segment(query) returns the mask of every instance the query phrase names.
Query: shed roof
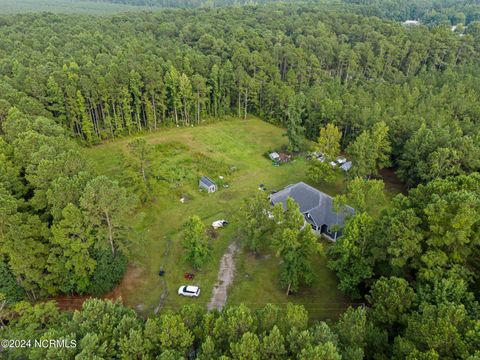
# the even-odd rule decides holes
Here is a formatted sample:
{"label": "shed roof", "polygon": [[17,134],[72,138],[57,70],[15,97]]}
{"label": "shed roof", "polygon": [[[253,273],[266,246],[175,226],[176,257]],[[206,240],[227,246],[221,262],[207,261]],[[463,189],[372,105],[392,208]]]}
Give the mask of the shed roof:
{"label": "shed roof", "polygon": [[352,162],[350,161],[343,163],[340,167],[342,170],[347,171],[351,169],[352,167]]}
{"label": "shed roof", "polygon": [[216,185],[211,179],[205,176],[202,176],[200,180],[201,183],[209,187],[213,185]]}

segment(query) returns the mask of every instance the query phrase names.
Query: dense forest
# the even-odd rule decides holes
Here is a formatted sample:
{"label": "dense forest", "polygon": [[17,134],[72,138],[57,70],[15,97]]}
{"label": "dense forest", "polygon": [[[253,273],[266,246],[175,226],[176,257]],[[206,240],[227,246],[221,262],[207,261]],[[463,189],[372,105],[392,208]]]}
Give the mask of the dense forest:
{"label": "dense forest", "polygon": [[0,140],[0,209],[1,213],[0,234],[0,256],[9,263],[0,262],[2,277],[0,281],[9,302],[25,297],[35,300],[43,296],[61,293],[86,293],[101,294],[109,290],[122,278],[126,265],[126,250],[125,235],[121,233],[125,228],[125,220],[133,200],[126,190],[104,176],[96,176],[74,142],[66,137],[64,129],[50,119],[42,117],[29,117],[12,108],[2,125],[3,134]]}
{"label": "dense forest", "polygon": [[[0,300],[0,335],[5,338],[65,338],[78,342],[74,348],[24,350],[6,353],[12,359],[78,358],[167,359],[191,358],[210,359],[476,359],[480,357],[480,282],[479,275],[480,237],[480,9],[477,2],[433,1],[350,1],[330,3],[288,3],[205,9],[183,9],[101,16],[38,14],[0,16]],[[52,303],[28,303],[61,293],[102,295],[113,288],[125,273],[129,246],[128,219],[137,204],[136,196],[113,180],[97,175],[78,147],[170,127],[197,126],[207,119],[233,116],[245,119],[249,113],[286,128],[291,153],[305,150],[313,142],[332,158],[345,151],[356,165],[350,176],[348,199],[335,199],[355,205],[357,213],[347,221],[343,237],[327,249],[328,265],[337,275],[340,289],[354,299],[364,299],[366,306],[346,311],[337,322],[309,322],[305,309],[290,304],[285,310],[269,305],[257,312],[242,306],[207,313],[193,306],[144,320],[122,304],[98,300],[87,301],[79,312],[62,314]],[[298,229],[299,209],[293,208],[283,233],[275,233],[271,242],[282,255],[287,286],[307,279],[309,268],[295,249],[307,252],[311,237]],[[264,199],[250,199],[243,214],[245,245],[255,251],[270,231]],[[379,169],[391,167],[409,190],[393,199],[390,206],[379,209]],[[161,1],[125,1],[131,5],[169,5]],[[324,167],[310,173],[317,181],[325,181]],[[405,19],[419,19],[422,25],[402,25]],[[289,260],[303,271],[290,275]],[[286,234],[291,237],[292,249],[285,248]],[[187,8],[209,4],[193,2]]]}
{"label": "dense forest", "polygon": [[[207,116],[235,115],[242,118],[251,113],[286,127],[299,125],[308,138],[315,139],[322,124],[333,122],[342,129],[344,147],[360,133],[381,120],[388,124],[393,145],[392,160],[401,178],[411,186],[436,176],[453,175],[479,169],[478,142],[479,132],[474,123],[479,116],[478,95],[480,82],[477,73],[480,32],[478,23],[470,24],[462,35],[447,28],[404,27],[400,24],[352,14],[323,11],[322,7],[277,5],[268,7],[227,8],[216,10],[183,10],[146,14],[117,15],[105,18],[74,17],[51,15],[23,15],[1,18],[2,56],[0,66],[2,93],[1,116],[5,117],[9,106],[16,106],[25,113],[40,115],[50,114],[73,135],[89,144],[137,132],[154,130],[161,126],[198,124]],[[428,169],[439,166],[438,174],[432,175]]]}
{"label": "dense forest", "polygon": [[[365,15],[398,20],[417,19],[428,25],[434,25],[449,24],[454,25],[461,24],[465,25],[469,23],[480,19],[480,10],[478,2],[474,0],[459,1],[457,0],[424,0],[420,1],[414,0],[324,0],[322,1],[310,1],[311,4],[320,3],[338,8],[346,5],[349,11],[357,11]],[[216,7],[235,5],[239,6],[252,5],[258,5],[279,2],[279,0],[181,0],[177,1],[171,0],[89,0],[95,2],[99,2],[137,6],[139,7],[146,6],[177,8]],[[287,3],[301,2],[293,0],[280,1]]]}

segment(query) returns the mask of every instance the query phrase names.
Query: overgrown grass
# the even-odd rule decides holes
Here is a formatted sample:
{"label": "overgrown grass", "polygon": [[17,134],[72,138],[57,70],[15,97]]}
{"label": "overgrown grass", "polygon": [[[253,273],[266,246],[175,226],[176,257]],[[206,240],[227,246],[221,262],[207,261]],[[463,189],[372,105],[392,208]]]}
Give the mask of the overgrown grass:
{"label": "overgrown grass", "polygon": [[[181,227],[188,217],[194,215],[200,216],[207,226],[217,219],[233,220],[244,198],[258,191],[258,184],[265,184],[268,191],[281,189],[287,185],[300,181],[306,181],[307,160],[300,158],[276,168],[262,155],[269,149],[275,149],[285,144],[284,130],[254,118],[245,121],[232,119],[199,127],[166,129],[152,134],[145,135],[146,140],[154,146],[154,153],[148,167],[148,174],[155,179],[150,201],[132,219],[132,262],[142,270],[141,280],[132,287],[120,292],[126,303],[149,313],[157,305],[164,290],[163,279],[157,275],[161,267],[166,271],[165,280],[169,295],[165,303],[165,308],[177,308],[184,304],[196,303],[207,305],[217,276],[219,262],[229,243],[235,240],[238,225],[233,222],[226,228],[219,230],[219,236],[212,241],[212,255],[206,266],[196,274],[193,283],[202,287],[202,294],[197,300],[177,296],[177,288],[186,282],[183,278],[183,274],[192,270],[184,260],[181,238]],[[338,292],[335,276],[326,267],[324,258],[319,255],[314,258],[315,270],[315,282],[309,289],[302,289],[298,295],[287,297],[278,284],[279,260],[269,251],[256,257],[242,250],[237,256],[237,275],[229,293],[228,304],[242,303],[255,307],[268,303],[284,304],[289,301],[304,304],[315,318],[335,317],[347,307],[347,300]],[[127,184],[132,170],[128,160],[127,145],[130,139],[121,139],[85,150],[98,171]],[[221,175],[229,186],[213,194],[199,193],[198,188],[198,177],[205,174],[218,182]],[[345,183],[340,175],[336,183],[321,190],[333,195],[343,189]],[[183,205],[179,198],[187,193],[189,198]]]}

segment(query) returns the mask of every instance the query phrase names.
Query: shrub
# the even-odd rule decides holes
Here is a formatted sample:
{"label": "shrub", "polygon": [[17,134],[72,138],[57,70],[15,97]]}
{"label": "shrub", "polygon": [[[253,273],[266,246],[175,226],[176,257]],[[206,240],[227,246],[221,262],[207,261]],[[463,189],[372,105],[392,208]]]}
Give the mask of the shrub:
{"label": "shrub", "polygon": [[0,261],[0,293],[4,294],[8,303],[12,303],[17,302],[25,298],[25,293],[23,289],[16,281],[14,276],[11,272],[7,264]]}
{"label": "shrub", "polygon": [[128,260],[126,256],[118,251],[114,256],[110,251],[97,251],[94,255],[97,264],[91,279],[91,283],[87,292],[95,296],[100,296],[114,289],[121,281],[126,271]]}

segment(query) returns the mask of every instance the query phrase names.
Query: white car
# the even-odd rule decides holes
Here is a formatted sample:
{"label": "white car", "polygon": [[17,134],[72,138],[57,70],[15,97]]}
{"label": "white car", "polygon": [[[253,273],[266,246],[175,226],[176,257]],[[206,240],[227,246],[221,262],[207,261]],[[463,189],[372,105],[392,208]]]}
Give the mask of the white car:
{"label": "white car", "polygon": [[212,227],[215,229],[217,229],[225,226],[229,223],[225,220],[217,220],[212,223]]}
{"label": "white car", "polygon": [[178,290],[178,295],[180,295],[190,297],[198,297],[200,294],[200,288],[197,286],[183,285],[185,286],[181,286]]}
{"label": "white car", "polygon": [[331,161],[330,164],[332,167],[336,167],[337,165],[338,164],[334,161]]}

